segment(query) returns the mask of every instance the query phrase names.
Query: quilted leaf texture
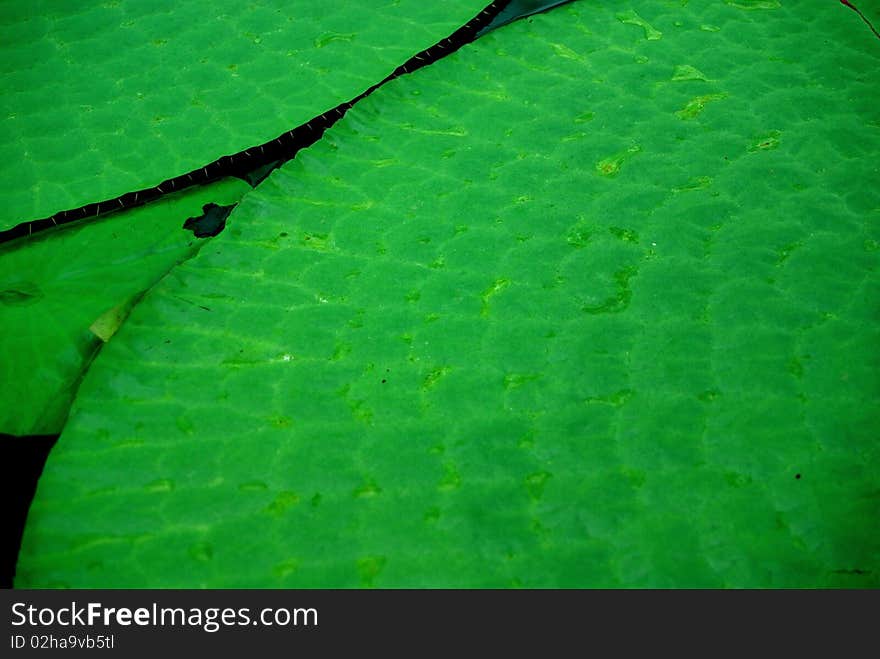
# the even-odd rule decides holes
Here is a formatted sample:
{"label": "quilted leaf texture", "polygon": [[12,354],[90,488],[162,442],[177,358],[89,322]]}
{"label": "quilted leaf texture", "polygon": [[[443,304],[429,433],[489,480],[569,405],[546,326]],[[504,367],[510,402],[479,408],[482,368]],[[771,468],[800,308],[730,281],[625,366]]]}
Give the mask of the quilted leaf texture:
{"label": "quilted leaf texture", "polygon": [[782,3],[640,3],[631,10],[600,0],[572,4],[501,29],[415,75],[399,79],[354,108],[322,141],[273,174],[232,213],[225,232],[153,288],[91,367],[40,484],[27,526],[17,579],[18,586],[289,587],[860,587],[880,585],[878,515],[878,229],[876,76],[880,50],[844,7],[822,2],[807,14]]}
{"label": "quilted leaf texture", "polygon": [[415,53],[434,44],[473,17],[487,3],[477,0],[331,3],[302,0],[218,0],[207,3],[182,3],[171,0],[68,0],[64,2],[3,0],[0,4],[0,174],[0,229],[147,187],[225,156],[267,141],[358,95]]}
{"label": "quilted leaf texture", "polygon": [[[8,164],[0,204],[10,221],[32,219],[29,203],[40,213],[103,200],[108,191],[122,192],[181,173],[176,167],[206,164],[220,150],[257,142],[306,120],[375,83],[416,50],[439,39],[480,9],[475,2],[447,3],[443,9],[406,3],[378,8],[339,7],[316,14],[316,5],[294,1],[273,5],[214,3],[211,14],[181,30],[179,24],[204,8],[153,4],[146,8],[124,2],[99,3],[84,0],[62,4],[0,5],[0,13],[12,27],[2,41],[5,116],[0,117],[0,158]],[[7,382],[17,383],[0,401],[0,432],[22,435],[60,432],[81,374],[100,345],[88,328],[100,313],[127,308],[173,265],[192,254],[199,246],[179,231],[182,220],[199,214],[203,203],[238,201],[247,186],[224,180],[201,190],[168,198],[161,204],[67,231],[0,246],[0,319],[10,338],[0,350],[0,368]],[[134,107],[148,115],[160,104],[166,109],[148,121],[131,108],[133,88],[149,90],[149,94],[137,92]],[[262,84],[281,62],[293,67],[280,82]],[[270,98],[284,94],[288,112],[265,112]],[[245,81],[233,62],[219,82],[213,74],[227,60],[244,63]],[[208,80],[215,116],[207,121],[202,100]],[[267,42],[244,27],[259,25],[273,36]],[[260,93],[239,94],[255,82],[262,85]],[[332,32],[341,22],[351,23],[352,32]],[[149,34],[166,36],[143,47]],[[283,54],[278,36],[283,29],[286,40]],[[192,95],[192,105],[181,102],[181,95]]]}

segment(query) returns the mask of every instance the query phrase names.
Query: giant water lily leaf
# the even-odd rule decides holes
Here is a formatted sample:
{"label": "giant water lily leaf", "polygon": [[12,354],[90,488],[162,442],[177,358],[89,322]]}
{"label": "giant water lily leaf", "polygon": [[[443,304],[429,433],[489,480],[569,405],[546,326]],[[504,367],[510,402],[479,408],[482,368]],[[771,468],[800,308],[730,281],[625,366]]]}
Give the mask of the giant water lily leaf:
{"label": "giant water lily leaf", "polygon": [[[182,205],[166,205],[157,214],[134,213],[115,219],[114,227],[59,234],[34,251],[25,240],[3,248],[2,254],[17,253],[0,264],[1,301],[8,306],[29,306],[39,301],[38,307],[4,313],[7,329],[20,340],[9,342],[3,358],[9,378],[22,384],[0,404],[0,430],[16,434],[59,432],[80,373],[96,350],[92,335],[107,341],[124,320],[131,307],[142,297],[144,281],[156,281],[170,264],[193,251],[183,236],[173,234],[173,212],[187,209],[185,200]],[[37,222],[25,221],[9,232],[0,232],[3,242],[17,236],[32,239],[32,231],[56,228],[59,224],[86,219],[97,223],[102,212],[120,213],[149,199],[173,193],[202,180],[185,172],[150,189],[131,191],[117,198],[62,212]],[[221,160],[197,171],[216,180],[226,172],[246,179],[253,185],[281,162],[274,143],[269,153],[260,145],[250,147],[234,164]],[[184,226],[200,238],[216,235],[223,227],[231,206],[218,206],[211,201],[201,219],[191,215]],[[176,253],[158,260],[142,259],[135,276],[123,275],[132,257],[154,250],[157,244],[178,246]],[[323,118],[307,122],[304,135],[290,139],[287,151],[319,135],[310,136],[326,123]],[[235,186],[228,181],[218,185],[222,197],[233,203],[243,194],[244,186],[230,196]],[[441,56],[461,44],[446,40],[448,46],[418,60],[418,66]],[[111,304],[89,327],[92,334],[85,333],[84,315]],[[57,286],[55,280],[67,278],[72,264],[76,263],[76,285]],[[102,278],[115,266],[114,285],[105,286]],[[477,22],[487,22],[496,9],[490,4]],[[138,232],[124,231],[124,223],[138,222]],[[199,193],[182,197],[191,201],[205,196]],[[84,10],[80,5],[66,8],[74,13]],[[68,252],[85,258],[67,259]],[[161,218],[161,224],[152,223],[149,218]],[[119,8],[102,5],[101,11]],[[90,298],[85,304],[79,302],[84,295]],[[98,63],[111,66],[114,59]],[[33,262],[50,266],[34,268]],[[219,173],[213,166],[223,162]],[[324,48],[322,39],[314,47]],[[250,98],[241,105],[249,108]],[[43,290],[53,291],[45,298]],[[335,120],[341,112],[331,115]]]}
{"label": "giant water lily leaf", "polygon": [[4,2],[0,3],[0,139],[0,229],[154,185],[223,156],[269,140],[356,95],[385,76],[413,54],[439,41],[479,12],[486,3],[476,0],[435,3],[406,0],[390,3],[319,3],[306,1],[181,3],[168,0],[79,0],[61,3]]}
{"label": "giant water lily leaf", "polygon": [[354,108],[326,137],[247,195],[220,236],[152,289],[97,358],[83,383],[65,430],[49,460],[28,520],[17,577],[18,586],[878,586],[880,541],[876,532],[878,389],[878,193],[873,181],[877,148],[877,50],[843,6],[823,2],[806,15],[774,3],[640,3],[634,8],[598,0],[577,3],[501,28],[444,61],[388,85]]}
{"label": "giant water lily leaf", "polygon": [[18,435],[60,433],[81,374],[104,340],[108,340],[124,320],[132,305],[173,266],[195,253],[201,246],[191,233],[181,230],[185,218],[200,215],[204,204],[237,202],[250,186],[240,180],[230,179],[163,199],[155,204],[115,215],[101,221],[74,226],[21,241],[0,245],[0,324],[5,330],[0,350],[0,371],[7,386],[0,400],[0,432]]}

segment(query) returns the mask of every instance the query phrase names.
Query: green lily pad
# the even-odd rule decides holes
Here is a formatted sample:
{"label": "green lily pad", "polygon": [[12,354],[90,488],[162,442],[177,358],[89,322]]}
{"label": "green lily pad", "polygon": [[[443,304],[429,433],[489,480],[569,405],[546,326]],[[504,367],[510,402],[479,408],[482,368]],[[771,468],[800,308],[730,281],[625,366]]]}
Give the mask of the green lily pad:
{"label": "green lily pad", "polygon": [[404,0],[388,3],[333,4],[293,0],[279,2],[224,0],[208,3],[181,3],[170,0],[80,0],[47,5],[6,2],[0,8],[0,76],[3,88],[0,107],[0,229],[159,184],[163,180],[195,169],[220,157],[265,142],[354,97],[385,76],[406,59],[451,33],[485,7],[485,0],[461,0],[439,3]]}
{"label": "green lily pad", "polygon": [[[875,168],[878,82],[847,63],[876,59],[876,44],[854,35],[851,17],[830,3],[799,12],[745,11],[729,3],[642,2],[637,14],[662,40],[619,20],[617,2],[573,3],[501,29],[444,60],[390,84],[354,108],[326,137],[247,195],[220,236],[154,286],[90,368],[41,480],[24,538],[16,585],[32,587],[491,587],[807,587],[880,585],[880,539],[872,523],[877,514],[878,333],[874,317],[880,287]],[[720,96],[687,122],[675,114],[697,93]],[[637,145],[640,150],[611,176],[597,175],[596,165]],[[685,64],[705,73],[707,81],[672,81],[669,73]],[[756,136],[778,135],[776,148],[751,150]]]}

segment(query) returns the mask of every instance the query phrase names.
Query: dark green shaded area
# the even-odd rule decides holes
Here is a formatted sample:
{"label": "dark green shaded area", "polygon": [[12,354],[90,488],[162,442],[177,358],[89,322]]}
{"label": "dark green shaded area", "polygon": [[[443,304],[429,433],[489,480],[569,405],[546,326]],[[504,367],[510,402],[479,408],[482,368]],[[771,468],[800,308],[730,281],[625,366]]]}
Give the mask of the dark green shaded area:
{"label": "dark green shaded area", "polygon": [[212,203],[203,206],[203,215],[187,218],[183,225],[183,229],[192,231],[194,235],[198,238],[212,237],[217,235],[225,228],[226,220],[235,207],[235,203],[223,206]]}
{"label": "dark green shaded area", "polygon": [[0,377],[9,385],[0,399],[0,431],[18,435],[60,433],[82,374],[103,343],[99,335],[109,338],[122,322],[135,301],[177,263],[192,256],[199,247],[192,234],[180,229],[185,217],[197,215],[205,204],[237,202],[249,187],[240,180],[227,180],[168,197],[154,204],[94,222],[86,222],[0,246],[0,323],[6,330],[0,349]]}
{"label": "dark green shaded area", "polygon": [[531,0],[511,0],[507,5],[490,24],[479,32],[478,36],[481,36],[493,30],[503,26],[515,20],[536,14],[553,8],[571,1],[572,0],[555,0],[551,1]]}

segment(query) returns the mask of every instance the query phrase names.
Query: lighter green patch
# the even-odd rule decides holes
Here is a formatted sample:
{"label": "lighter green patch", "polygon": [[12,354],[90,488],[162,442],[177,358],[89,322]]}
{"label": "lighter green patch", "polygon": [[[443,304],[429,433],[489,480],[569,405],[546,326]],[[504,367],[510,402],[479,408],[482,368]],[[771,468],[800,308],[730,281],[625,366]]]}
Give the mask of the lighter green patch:
{"label": "lighter green patch", "polygon": [[610,227],[609,232],[616,238],[621,241],[636,244],[639,242],[639,237],[637,232],[631,229],[616,227]]}
{"label": "lighter green patch", "polygon": [[146,485],[144,489],[148,492],[155,493],[160,493],[171,492],[174,488],[174,481],[170,479],[158,479]]}
{"label": "lighter green patch", "polygon": [[612,177],[617,175],[625,161],[629,159],[634,154],[638,153],[641,149],[638,145],[634,145],[626,150],[599,161],[596,166],[596,170],[599,175],[608,177]]}
{"label": "lighter green patch", "polygon": [[511,280],[504,278],[499,278],[494,281],[481,295],[482,306],[481,311],[481,315],[485,317],[489,315],[489,303],[492,297],[509,286]]}
{"label": "lighter green patch", "polygon": [[585,62],[585,58],[581,55],[564,44],[551,43],[550,45],[556,54],[557,55],[563,58],[581,62]]}
{"label": "lighter green patch", "polygon": [[706,75],[691,65],[685,64],[676,66],[675,70],[672,77],[672,81],[691,81],[695,80],[702,81],[709,81]]}
{"label": "lighter green patch", "polygon": [[781,7],[779,0],[725,0],[726,4],[741,9],[748,10],[771,9],[777,9]]}
{"label": "lighter green patch", "polygon": [[450,372],[450,367],[446,366],[438,367],[431,370],[426,376],[422,385],[422,389],[429,389],[435,385],[439,380]]}
{"label": "lighter green patch", "polygon": [[331,43],[336,41],[349,42],[356,36],[350,33],[346,34],[329,32],[323,34],[314,40],[314,44],[316,48],[322,48]]}
{"label": "lighter green patch", "polygon": [[539,380],[542,376],[540,373],[527,373],[523,374],[509,374],[504,377],[504,389],[514,389],[522,386],[530,382]]}
{"label": "lighter green patch", "polygon": [[672,188],[673,193],[680,193],[705,189],[711,186],[713,181],[712,177],[706,176],[691,177],[688,182],[681,186]]}
{"label": "lighter green patch", "polygon": [[699,96],[692,99],[680,110],[675,113],[680,119],[687,120],[696,118],[703,110],[708,103],[726,98],[726,94],[720,93]]}
{"label": "lighter green patch", "polygon": [[240,483],[238,487],[239,491],[244,492],[260,492],[264,491],[268,489],[267,483],[260,481],[247,481],[249,482]]}
{"label": "lighter green patch", "polygon": [[749,153],[772,150],[778,147],[780,143],[782,132],[774,129],[764,136],[759,138],[750,145],[748,149]]}
{"label": "lighter green patch", "polygon": [[662,38],[662,33],[651,26],[646,20],[641,17],[633,10],[617,13],[616,17],[621,23],[633,25],[643,28],[646,40],[658,40]]}
{"label": "lighter green patch", "polygon": [[274,500],[266,507],[265,511],[274,515],[280,515],[285,513],[299,503],[300,499],[296,493],[291,491],[286,490],[278,493]]}
{"label": "lighter green patch", "polygon": [[129,313],[131,306],[126,303],[122,303],[107,310],[95,319],[88,329],[103,342],[109,341],[119,328]]}
{"label": "lighter green patch", "polygon": [[288,559],[275,565],[272,570],[275,577],[283,579],[294,573],[299,569],[300,563],[299,559]]}
{"label": "lighter green patch", "polygon": [[357,498],[372,498],[381,494],[382,490],[375,481],[369,480],[361,486],[355,489],[353,494]]}
{"label": "lighter green patch", "polygon": [[583,401],[588,404],[603,404],[610,405],[614,407],[619,407],[623,405],[633,397],[634,391],[627,389],[623,389],[606,395],[588,397]]}
{"label": "lighter green patch", "polygon": [[591,239],[593,232],[593,230],[582,223],[579,223],[571,228],[566,236],[566,242],[573,247],[580,249],[587,245]]}
{"label": "lighter green patch", "polygon": [[444,473],[438,485],[438,489],[442,491],[447,491],[457,489],[461,483],[461,477],[454,465],[446,464],[444,467]]}

